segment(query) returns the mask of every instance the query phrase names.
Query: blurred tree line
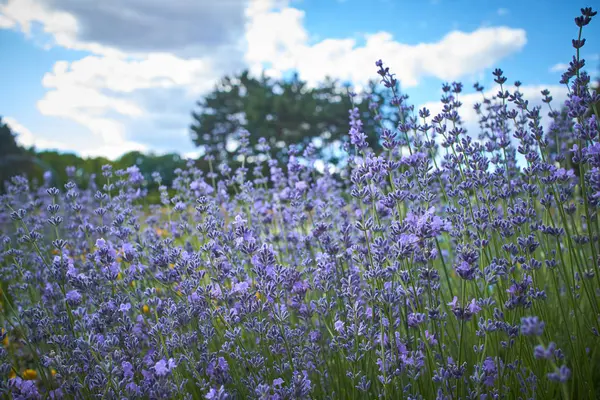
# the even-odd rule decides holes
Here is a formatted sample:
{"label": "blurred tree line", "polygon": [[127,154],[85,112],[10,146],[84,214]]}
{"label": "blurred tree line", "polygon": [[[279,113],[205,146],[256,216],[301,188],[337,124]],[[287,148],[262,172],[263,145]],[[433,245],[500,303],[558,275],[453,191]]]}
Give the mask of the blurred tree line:
{"label": "blurred tree line", "polygon": [[[291,144],[312,145],[322,161],[337,165],[341,162],[343,143],[348,141],[349,111],[354,106],[358,108],[370,146],[376,149],[380,147],[378,130],[383,122],[393,128],[399,121],[397,108],[390,105],[393,94],[374,81],[368,83],[360,96],[350,96],[350,85],[327,77],[320,85],[310,86],[296,74],[278,79],[269,78],[265,76],[253,77],[246,70],[236,75],[226,76],[217,83],[212,91],[199,100],[191,113],[192,121],[190,127],[192,146],[197,146],[203,154],[211,154],[213,159],[210,166],[204,156],[195,161],[198,167],[208,172],[212,166],[216,169],[221,162],[226,162],[233,168],[242,161],[234,156],[239,143],[238,136],[241,130],[249,132],[248,140],[250,148],[255,149],[260,138],[264,138],[270,147],[269,156],[285,162],[287,156],[287,146]],[[174,178],[174,170],[185,167],[186,161],[178,154],[146,154],[136,151],[130,152],[113,161],[102,157],[83,158],[75,154],[21,147],[8,125],[2,122],[0,116],[0,184],[16,174],[26,174],[30,179],[41,182],[45,171],[52,172],[52,184],[61,188],[68,180],[66,167],[75,167],[77,182],[85,187],[91,176],[95,175],[98,183],[102,183],[101,167],[110,163],[115,171],[136,164],[146,179],[151,194],[157,188],[151,177],[153,171],[161,174],[163,184],[169,185]],[[5,189],[2,183],[0,192]]]}
{"label": "blurred tree line", "polygon": [[[196,165],[207,172],[222,162],[227,162],[233,169],[242,162],[235,156],[241,130],[248,132],[247,140],[250,149],[256,149],[260,138],[264,138],[269,146],[269,157],[285,161],[287,157],[287,144],[312,145],[320,158],[325,162],[340,166],[344,152],[340,148],[348,141],[349,109],[358,107],[370,148],[380,149],[379,134],[382,124],[393,130],[401,119],[397,107],[391,105],[394,94],[401,97],[399,85],[394,91],[386,89],[376,81],[370,81],[363,90],[361,96],[350,96],[350,86],[338,80],[327,78],[317,86],[310,86],[296,74],[278,79],[270,78],[264,75],[253,77],[246,70],[236,75],[226,76],[217,83],[212,91],[199,100],[191,113],[192,121],[190,125],[191,142],[205,154],[212,155],[210,164],[204,156],[195,161]],[[0,194],[4,189],[3,182],[16,174],[25,174],[31,179],[41,182],[45,171],[52,172],[53,186],[62,187],[68,180],[66,167],[75,167],[78,184],[85,186],[92,175],[98,177],[97,182],[102,184],[101,167],[110,163],[115,171],[136,164],[146,179],[150,195],[158,201],[157,186],[150,177],[154,171],[161,174],[163,184],[170,185],[174,178],[176,169],[185,167],[186,161],[178,154],[146,154],[136,151],[130,152],[113,161],[102,157],[83,158],[75,154],[25,148],[19,145],[15,135],[0,116]]]}
{"label": "blurred tree line", "polygon": [[[136,151],[129,152],[113,161],[103,157],[81,157],[72,153],[66,153],[50,150],[37,150],[33,147],[27,148],[20,146],[16,139],[16,134],[0,119],[0,182],[5,182],[12,176],[19,174],[24,174],[32,181],[42,182],[45,171],[51,172],[51,184],[60,188],[68,182],[67,167],[75,167],[75,179],[80,186],[85,187],[92,176],[97,176],[96,183],[103,184],[102,166],[108,164],[113,165],[113,170],[124,169],[136,164],[144,176],[151,192],[158,188],[151,178],[152,172],[156,171],[160,173],[164,183],[170,184],[175,177],[174,169],[185,167],[185,161],[180,155],[172,153],[163,155],[147,154]],[[4,191],[4,185],[1,184],[0,193]]]}

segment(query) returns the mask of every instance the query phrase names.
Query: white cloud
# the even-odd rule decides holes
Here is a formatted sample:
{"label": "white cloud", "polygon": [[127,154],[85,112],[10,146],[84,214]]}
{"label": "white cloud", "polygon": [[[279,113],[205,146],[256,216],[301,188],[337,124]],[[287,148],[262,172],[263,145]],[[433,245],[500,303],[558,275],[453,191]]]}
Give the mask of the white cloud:
{"label": "white cloud", "polygon": [[22,146],[27,147],[35,146],[36,148],[49,149],[69,150],[69,148],[63,143],[43,139],[36,135],[14,118],[10,117],[3,117],[2,119],[4,123],[9,126],[12,132],[16,134],[16,141]]}
{"label": "white cloud", "polygon": [[182,154],[182,158],[187,159],[197,159],[200,157],[204,154],[204,152],[200,150],[197,150],[188,152]]}
{"label": "white cloud", "polygon": [[559,72],[561,73],[566,72],[566,71],[569,67],[569,65],[565,63],[558,63],[550,67],[549,71],[552,72]]}
{"label": "white cloud", "polygon": [[243,34],[244,10],[249,0],[206,1],[186,0],[174,0],[167,2],[160,0],[104,0],[100,2],[93,0],[6,0],[5,4],[0,6],[0,13],[6,21],[4,24],[30,34],[32,24],[38,23],[57,45],[70,49],[85,50],[97,54],[123,55],[134,53],[142,54],[165,51],[181,54],[211,50],[222,47],[231,48]]}
{"label": "white cloud", "polygon": [[18,29],[28,35],[33,35],[32,25],[38,24],[55,45],[70,49],[86,50],[90,55],[74,62],[58,61],[41,81],[47,92],[36,104],[41,114],[77,122],[85,129],[52,137],[58,143],[86,155],[105,155],[113,158],[130,150],[178,151],[191,154],[195,150],[187,131],[191,119],[190,114],[198,97],[210,89],[222,75],[236,71],[245,66],[258,73],[266,66],[268,75],[279,76],[289,69],[297,69],[301,77],[313,85],[328,75],[360,84],[377,77],[374,62],[381,57],[406,87],[414,87],[426,77],[450,80],[476,75],[497,64],[499,60],[522,49],[526,42],[526,31],[504,27],[486,27],[470,32],[452,31],[436,42],[409,45],[399,42],[388,31],[362,35],[366,42],[360,46],[356,37],[315,40],[304,27],[304,12],[291,6],[288,0],[229,0],[225,2],[188,0],[161,1],[157,0],[102,1],[88,0],[9,0],[0,7],[0,27]]}
{"label": "white cloud", "polygon": [[[90,132],[116,151],[111,158],[131,149],[144,150],[152,143],[159,146],[158,151],[183,151],[194,149],[188,134],[179,135],[178,140],[172,140],[172,129],[164,129],[165,121],[174,121],[171,125],[179,128],[181,132],[186,131],[190,121],[190,112],[200,93],[207,91],[220,76],[211,59],[184,59],[168,53],[153,53],[143,58],[127,59],[105,56],[89,56],[71,63],[63,62],[56,63],[53,70],[45,75],[42,82],[48,91],[36,105],[43,115],[70,119],[88,128]],[[164,133],[157,138],[156,130]]]}
{"label": "white cloud", "polygon": [[[11,129],[17,135],[16,139],[19,144],[25,147],[29,147],[33,146],[39,150],[55,150],[67,152],[74,152],[84,157],[89,157],[102,156],[114,159],[126,152],[135,150],[144,151],[150,150],[145,145],[129,141],[117,140],[103,141],[101,138],[69,134],[59,137],[58,140],[47,138],[47,135],[33,132],[14,118],[10,117],[4,117],[3,120]],[[90,121],[90,123],[98,124],[107,128],[111,121]]]}
{"label": "white cloud", "polygon": [[[553,98],[551,105],[555,109],[564,103],[567,98],[567,88],[562,85],[522,85],[518,90],[523,94],[523,98],[529,102],[529,110],[536,106],[541,106],[542,123],[545,127],[549,126],[550,119],[547,115],[549,110],[548,106],[542,102],[541,90],[549,89],[550,94]],[[474,93],[460,94],[458,99],[462,104],[459,110],[459,114],[469,135],[475,139],[478,138],[479,131],[479,118],[474,108],[475,103],[482,103],[482,94],[478,92]],[[420,105],[418,109],[426,108],[430,110],[432,116],[439,114],[442,110],[443,104],[438,101],[432,101]],[[499,85],[493,88],[482,92],[486,98],[491,100],[499,91]],[[514,93],[516,86],[503,87],[511,93]],[[512,103],[509,103],[509,109],[515,108]],[[493,100],[501,103],[501,100]]]}
{"label": "white cloud", "polygon": [[[550,125],[552,119],[548,115],[549,109],[548,105],[542,102],[543,97],[540,92],[545,89],[549,90],[550,94],[553,98],[551,105],[555,110],[560,108],[564,103],[567,98],[567,88],[562,85],[523,85],[518,89],[523,95],[523,99],[529,101],[528,108],[531,109],[537,106],[541,107],[540,115],[542,116],[541,123],[546,132]],[[474,93],[464,94],[459,95],[459,101],[463,104],[458,111],[463,123],[462,127],[467,130],[467,134],[476,142],[480,142],[479,136],[480,132],[479,121],[479,117],[474,109],[476,103],[482,103],[482,94],[478,92]],[[430,110],[432,117],[438,114],[442,111],[442,103],[438,101],[432,101],[420,105],[418,109],[426,108]],[[491,99],[499,92],[499,86],[492,88],[483,92],[484,97],[493,101],[494,104],[501,104],[502,100],[496,99]],[[526,165],[523,156],[517,153],[517,163],[523,166]],[[513,86],[506,86],[503,88],[513,94],[516,88]],[[515,109],[514,104],[508,102],[508,109]],[[486,116],[485,105],[482,105],[482,112]],[[517,144],[517,139],[511,137],[513,144]],[[442,137],[438,135],[437,140],[441,144]],[[514,125],[509,128],[514,129]]]}
{"label": "white cloud", "polygon": [[[130,150],[189,151],[194,149],[187,131],[190,121],[190,113],[199,95],[209,89],[222,74],[240,66],[244,13],[246,0],[234,0],[226,2],[197,2],[189,0],[179,0],[167,3],[150,0],[133,0],[126,2],[108,0],[101,3],[84,0],[9,0],[4,4],[0,2],[0,23],[2,27],[16,29],[29,36],[36,32],[32,27],[37,24],[55,45],[70,49],[84,50],[92,54],[74,62],[58,61],[50,72],[46,73],[41,84],[48,90],[36,105],[42,115],[63,118],[80,124],[84,129],[61,134],[55,139],[83,155],[101,154],[114,158]],[[177,132],[173,134],[174,124]]]}
{"label": "white cloud", "polygon": [[80,25],[74,16],[66,12],[53,9],[46,4],[46,2],[38,0],[9,0],[4,4],[0,4],[0,18],[8,22],[6,28],[18,29],[29,37],[32,35],[32,27],[35,23],[41,26],[45,34],[52,38],[56,45],[70,49],[84,50],[100,54],[123,54],[115,49],[111,49],[96,42],[90,42],[86,43],[77,41],[77,36],[80,29]]}
{"label": "white cloud", "polygon": [[396,41],[389,32],[379,32],[365,35],[366,44],[359,46],[354,38],[338,39],[326,39],[309,45],[308,34],[303,24],[304,12],[290,7],[284,7],[260,14],[250,20],[247,30],[248,49],[245,56],[246,62],[255,70],[260,70],[265,65],[269,65],[273,71],[278,73],[291,69],[297,69],[301,77],[312,83],[320,81],[327,75],[362,83],[374,77],[376,69],[373,63],[380,58],[384,58],[384,62],[396,73],[404,87],[415,87],[424,77],[433,77],[445,80],[457,79],[493,66],[501,59],[522,49],[526,43],[526,34],[524,30],[505,27],[481,28],[472,32],[451,31],[438,42],[409,45]]}
{"label": "white cloud", "polygon": [[15,24],[15,22],[11,19],[1,14],[0,15],[0,29],[6,29],[13,28]]}

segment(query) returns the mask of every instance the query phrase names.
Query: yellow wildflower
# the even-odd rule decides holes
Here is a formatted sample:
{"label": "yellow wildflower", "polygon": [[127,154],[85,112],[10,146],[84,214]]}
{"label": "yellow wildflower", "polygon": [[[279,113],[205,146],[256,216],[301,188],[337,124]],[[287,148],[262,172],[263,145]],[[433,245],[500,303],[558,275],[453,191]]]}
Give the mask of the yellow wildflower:
{"label": "yellow wildflower", "polygon": [[54,369],[51,369],[51,375],[54,377],[57,373],[58,372]]}
{"label": "yellow wildflower", "polygon": [[122,278],[122,274],[120,271],[117,276],[117,280],[121,280]]}
{"label": "yellow wildflower", "polygon": [[175,293],[181,296],[182,294],[180,290],[179,289],[180,282],[175,282],[172,287],[172,290],[176,292]]}
{"label": "yellow wildflower", "polygon": [[130,286],[133,288],[135,288],[136,284],[135,281],[131,281]]}
{"label": "yellow wildflower", "polygon": [[35,370],[31,369],[26,369],[23,373],[23,378],[26,380],[33,380],[37,379],[37,373]]}
{"label": "yellow wildflower", "polygon": [[[8,347],[9,343],[9,338],[7,334],[2,341],[2,342],[4,346],[4,347]],[[5,331],[6,332],[4,328],[1,329],[3,335],[4,333],[5,335]]]}
{"label": "yellow wildflower", "polygon": [[148,305],[143,305],[142,310],[143,313],[148,314],[150,311],[150,309]]}
{"label": "yellow wildflower", "polygon": [[14,369],[11,369],[11,370],[9,374],[9,379],[14,379],[16,376],[16,371],[15,373]]}
{"label": "yellow wildflower", "polygon": [[262,298],[262,296],[258,291],[255,295],[256,299],[260,301]]}

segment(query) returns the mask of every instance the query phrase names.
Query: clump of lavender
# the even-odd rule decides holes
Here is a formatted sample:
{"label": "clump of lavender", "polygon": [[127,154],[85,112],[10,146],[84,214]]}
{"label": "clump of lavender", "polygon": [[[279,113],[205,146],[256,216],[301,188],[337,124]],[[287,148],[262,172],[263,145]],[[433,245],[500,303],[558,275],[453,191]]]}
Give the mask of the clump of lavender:
{"label": "clump of lavender", "polygon": [[[207,174],[190,163],[177,171],[172,187],[163,186],[159,173],[151,177],[160,187],[161,205],[146,207],[144,178],[135,166],[122,171],[104,167],[102,177],[80,187],[74,175],[64,187],[33,186],[23,177],[13,177],[0,201],[0,397],[20,399],[81,399],[104,398],[159,399],[466,398],[596,398],[600,393],[599,360],[600,302],[600,153],[598,95],[593,92],[579,50],[586,44],[581,32],[597,13],[585,7],[575,21],[580,33],[574,41],[575,55],[561,81],[570,91],[565,105],[553,105],[550,92],[542,92],[546,109],[531,106],[516,85],[508,91],[507,78],[499,68],[492,73],[499,93],[475,106],[480,119],[479,137],[466,131],[460,116],[462,85],[456,82],[442,86],[443,112],[433,115],[426,109],[415,111],[395,90],[395,78],[380,60],[375,65],[384,85],[393,92],[392,106],[398,108],[401,123],[392,129],[381,121],[382,154],[370,150],[361,116],[350,110],[347,150],[352,151],[344,174],[317,170],[314,147],[290,146],[285,166],[270,157],[265,139],[253,148],[241,132],[240,169],[218,164]],[[553,120],[548,129],[541,125],[544,112]]]}

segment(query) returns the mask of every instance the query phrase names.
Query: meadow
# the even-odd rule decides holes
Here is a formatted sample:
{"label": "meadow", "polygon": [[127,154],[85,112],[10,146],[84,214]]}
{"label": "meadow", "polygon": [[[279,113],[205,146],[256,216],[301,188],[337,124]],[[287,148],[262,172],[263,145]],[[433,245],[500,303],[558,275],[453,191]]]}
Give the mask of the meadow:
{"label": "meadow", "polygon": [[[593,89],[579,50],[586,44],[582,33],[597,13],[586,7],[575,20],[572,59],[560,82],[570,88],[567,102],[555,105],[549,92],[543,91],[544,107],[533,107],[499,69],[493,72],[498,94],[490,99],[483,95],[477,106],[480,132],[466,132],[460,115],[463,86],[457,82],[443,85],[442,113],[411,107],[406,96],[394,94],[391,105],[410,115],[394,129],[380,128],[381,153],[370,150],[359,113],[350,109],[346,167],[337,172],[317,171],[314,147],[290,144],[285,162],[269,158],[266,141],[250,147],[245,131],[239,135],[241,167],[211,164],[210,173],[197,168],[193,161],[177,171],[171,187],[163,186],[158,172],[151,179],[160,186],[161,204],[149,205],[144,201],[146,182],[136,166],[117,171],[106,165],[101,175],[83,185],[75,176],[62,188],[51,187],[49,175],[39,184],[19,176],[6,183],[6,193],[0,197],[0,397],[10,399],[460,399],[595,399],[600,395],[600,217],[600,154],[598,92]],[[374,72],[391,92],[396,86],[394,76],[382,61],[374,61]],[[552,120],[547,127],[541,123],[545,114]]]}

